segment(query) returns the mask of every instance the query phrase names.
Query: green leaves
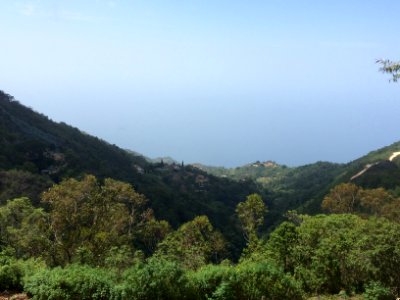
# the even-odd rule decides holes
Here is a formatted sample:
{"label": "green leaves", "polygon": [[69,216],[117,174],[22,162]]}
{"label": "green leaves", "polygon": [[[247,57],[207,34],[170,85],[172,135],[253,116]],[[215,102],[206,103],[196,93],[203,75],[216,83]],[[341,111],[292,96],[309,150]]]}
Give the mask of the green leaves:
{"label": "green leaves", "polygon": [[90,299],[107,300],[113,297],[115,278],[113,274],[104,270],[87,266],[77,265],[71,265],[63,269],[59,267],[50,270],[48,269],[43,269],[38,272],[27,280],[24,286],[25,290],[30,294],[34,296],[33,299],[39,300],[56,299],[69,299],[74,300],[83,299]]}
{"label": "green leaves", "polygon": [[380,59],[375,62],[379,63],[381,66],[381,68],[379,70],[384,73],[387,73],[392,75],[392,80],[393,82],[397,82],[398,79],[400,79],[400,62],[395,62],[388,60],[384,60]]}
{"label": "green leaves", "polygon": [[131,185],[111,179],[106,179],[102,186],[94,176],[88,175],[81,180],[69,179],[54,186],[42,195],[42,201],[50,207],[50,227],[56,246],[54,255],[56,259],[55,263],[60,264],[71,263],[75,254],[95,264],[102,264],[108,250],[112,247],[126,245],[131,245],[139,226],[144,222],[146,217],[144,206],[147,200],[141,195],[135,192]]}
{"label": "green leaves", "polygon": [[267,210],[266,206],[263,201],[260,195],[256,194],[252,194],[246,197],[246,201],[239,203],[236,208],[236,212],[242,226],[243,232],[244,230],[245,237],[248,242],[252,239],[257,238],[257,229],[263,224],[264,220],[264,215],[266,214]]}
{"label": "green leaves", "polygon": [[50,246],[50,234],[48,226],[48,222],[49,216],[42,208],[34,208],[28,198],[16,198],[18,199],[9,200],[5,206],[0,207],[0,225],[1,243],[6,246],[11,247],[15,252],[15,256],[19,258],[26,257],[24,258],[45,254]]}
{"label": "green leaves", "polygon": [[209,265],[202,268],[189,276],[190,281],[197,296],[196,299],[202,300],[211,299],[235,299],[239,300],[242,299],[256,300],[263,299],[302,299],[302,292],[300,287],[290,275],[284,274],[284,272],[273,264],[264,262],[245,262],[235,266],[215,266]]}
{"label": "green leaves", "polygon": [[196,269],[210,262],[213,257],[217,256],[225,250],[226,243],[222,235],[218,231],[214,231],[213,227],[209,220],[206,216],[198,216],[191,221],[184,224],[176,231],[169,233],[163,241],[158,246],[158,248],[155,254],[156,256],[179,262],[183,266],[190,269]]}

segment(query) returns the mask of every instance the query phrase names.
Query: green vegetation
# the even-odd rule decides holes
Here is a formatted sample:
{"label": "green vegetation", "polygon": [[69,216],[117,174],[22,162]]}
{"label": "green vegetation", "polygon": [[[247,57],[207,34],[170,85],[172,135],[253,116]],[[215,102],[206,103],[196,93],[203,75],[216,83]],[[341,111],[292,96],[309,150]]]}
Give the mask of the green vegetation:
{"label": "green vegetation", "polygon": [[145,158],[125,151],[64,124],[59,124],[22,106],[6,94],[0,93],[0,270],[0,291],[25,291],[34,299],[238,299],[358,299],[393,299],[400,295],[400,156],[389,161],[389,157],[400,149],[400,142],[379,150],[347,164],[334,164],[323,162],[292,168],[270,162],[253,164],[237,169],[209,169],[213,176],[196,166],[148,162]]}
{"label": "green vegetation", "polygon": [[[34,208],[27,198],[13,199],[0,208],[0,227],[2,234],[0,260],[0,279],[2,289],[24,290],[35,299],[260,299],[304,299],[308,296],[326,294],[347,296],[363,294],[365,299],[393,299],[400,291],[400,219],[393,219],[389,216],[372,216],[370,210],[377,205],[384,207],[400,200],[382,189],[368,190],[349,184],[336,187],[324,198],[324,207],[337,212],[344,207],[344,213],[312,216],[289,213],[289,220],[282,223],[267,237],[259,237],[256,230],[262,225],[266,207],[260,196],[255,193],[237,205],[238,218],[242,220],[243,228],[248,245],[237,264],[227,261],[226,243],[220,233],[214,229],[207,217],[200,216],[184,224],[175,231],[164,225],[163,235],[158,235],[154,251],[148,251],[143,240],[143,228],[162,223],[153,218],[145,207],[146,200],[125,183],[107,179],[101,186],[92,175],[80,181],[68,180],[55,186],[41,196],[43,202],[53,201],[46,211],[40,208]],[[347,205],[331,206],[333,196],[341,198]],[[355,206],[360,208],[349,213],[348,199],[355,199]],[[400,207],[395,211],[392,207],[391,212],[399,215]],[[108,205],[110,201],[114,201],[112,207]]]}
{"label": "green vegetation", "polygon": [[379,69],[384,73],[387,73],[392,75],[392,80],[395,82],[397,82],[400,77],[400,62],[395,62],[388,60],[379,60],[376,62],[380,64],[383,66]]}
{"label": "green vegetation", "polygon": [[57,123],[38,113],[22,105],[12,97],[0,91],[0,204],[5,204],[6,200],[22,197],[28,197],[35,207],[44,207],[45,203],[40,203],[40,194],[54,184],[70,178],[81,179],[87,174],[93,174],[101,182],[108,177],[131,184],[137,192],[149,199],[149,205],[157,219],[165,220],[176,228],[199,215],[206,215],[215,227],[231,241],[231,254],[237,259],[244,244],[240,238],[241,230],[234,217],[236,204],[248,195],[254,193],[266,194],[264,190],[259,189],[253,181],[238,182],[210,175],[193,167],[180,164],[167,164],[162,161],[155,163],[148,162],[142,155],[126,151],[63,123]]}

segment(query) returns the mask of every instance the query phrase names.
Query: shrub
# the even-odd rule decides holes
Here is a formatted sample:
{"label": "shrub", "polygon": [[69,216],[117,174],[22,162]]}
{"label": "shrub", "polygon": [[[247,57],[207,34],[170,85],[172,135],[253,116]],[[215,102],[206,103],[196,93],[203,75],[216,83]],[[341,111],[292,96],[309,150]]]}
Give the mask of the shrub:
{"label": "shrub", "polygon": [[0,252],[0,291],[5,290],[22,290],[23,284],[23,278],[26,271],[26,265],[30,263],[32,260],[27,261],[17,260],[14,258],[15,252],[12,248],[7,248]]}
{"label": "shrub", "polygon": [[114,278],[113,274],[105,270],[79,265],[71,265],[63,269],[59,267],[49,270],[47,269],[41,270],[26,280],[24,287],[25,291],[34,297],[32,299],[42,300],[49,299],[55,299],[59,300],[64,299],[105,299],[111,299],[113,295]]}
{"label": "shrub", "polygon": [[[195,299],[206,300],[213,296],[215,297],[217,290],[221,290],[223,286],[228,282],[230,277],[232,276],[235,269],[231,266],[217,265],[208,265],[195,272],[189,273],[189,280],[191,288],[194,291]],[[220,291],[218,292],[224,294]]]}
{"label": "shrub", "polygon": [[123,300],[128,299],[148,300],[153,299],[184,299],[189,293],[188,282],[184,272],[177,263],[167,261],[160,259],[151,258],[145,263],[140,263],[124,272],[122,278],[124,279],[122,283],[116,287],[115,298]]}
{"label": "shrub", "polygon": [[393,299],[393,297],[390,292],[390,289],[389,289],[385,287],[379,282],[371,282],[365,285],[365,291],[363,295],[365,300],[388,300]]}
{"label": "shrub", "polygon": [[241,299],[258,300],[263,298],[266,299],[302,299],[302,291],[299,285],[291,276],[286,274],[280,269],[269,263],[257,262],[259,263],[245,263],[238,265],[233,277],[231,277],[229,285],[233,292],[226,288],[228,299],[231,294],[235,295],[235,299]]}
{"label": "shrub", "polygon": [[193,289],[199,300],[212,299],[216,300],[241,299],[256,300],[263,299],[302,299],[302,292],[298,284],[291,276],[287,275],[280,269],[269,263],[263,262],[243,262],[235,267],[210,265],[203,268],[190,276],[191,284]]}
{"label": "shrub", "polygon": [[22,284],[23,272],[22,268],[18,265],[14,263],[11,263],[11,264],[0,266],[0,290],[22,290]]}

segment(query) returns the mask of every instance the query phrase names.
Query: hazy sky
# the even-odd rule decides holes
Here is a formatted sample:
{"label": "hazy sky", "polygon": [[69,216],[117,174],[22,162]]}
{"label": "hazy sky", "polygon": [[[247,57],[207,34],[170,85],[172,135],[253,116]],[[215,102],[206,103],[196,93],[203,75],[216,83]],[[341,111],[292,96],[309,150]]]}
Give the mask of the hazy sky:
{"label": "hazy sky", "polygon": [[234,166],[258,160],[271,160],[290,165],[297,165],[323,160],[346,162],[375,149],[400,140],[400,85],[388,83],[389,77],[379,72],[375,60],[382,57],[400,61],[400,0],[350,0],[314,1],[288,0],[241,1],[229,0],[167,1],[138,0],[92,1],[9,1],[0,1],[0,88],[25,104],[57,121],[63,121],[124,148],[128,148],[152,157],[169,155],[179,160],[217,165]]}

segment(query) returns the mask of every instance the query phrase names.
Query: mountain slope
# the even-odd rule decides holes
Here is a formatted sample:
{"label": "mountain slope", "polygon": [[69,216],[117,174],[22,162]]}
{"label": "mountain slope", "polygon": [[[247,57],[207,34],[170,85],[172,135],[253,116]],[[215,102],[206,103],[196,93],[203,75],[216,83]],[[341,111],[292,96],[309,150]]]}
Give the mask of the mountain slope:
{"label": "mountain slope", "polygon": [[221,177],[228,178],[239,181],[245,179],[250,179],[255,181],[269,191],[269,198],[271,201],[271,213],[276,215],[272,219],[279,219],[278,214],[291,209],[297,209],[305,213],[316,213],[320,212],[320,205],[324,196],[328,193],[331,188],[338,184],[345,182],[352,182],[365,188],[373,188],[382,187],[386,189],[394,189],[400,185],[400,141],[393,144],[371,152],[360,158],[346,164],[337,164],[326,162],[319,162],[303,166],[292,168],[269,161],[265,162],[257,162],[239,167],[233,168],[212,167],[199,164],[194,164],[195,167]]}
{"label": "mountain slope", "polygon": [[388,146],[372,151],[365,155],[344,165],[340,175],[336,177],[332,184],[336,184],[346,182],[352,182],[366,188],[372,188],[383,187],[387,189],[392,189],[400,185],[400,156],[396,155],[400,149],[400,142],[396,142]]}
{"label": "mountain slope", "polygon": [[109,177],[128,182],[148,198],[157,218],[168,220],[173,226],[177,226],[199,215],[207,215],[215,226],[239,249],[243,244],[235,212],[236,205],[248,195],[256,192],[262,195],[269,209],[266,221],[268,226],[278,224],[286,211],[296,209],[306,213],[320,213],[320,205],[323,198],[333,186],[340,183],[352,181],[364,187],[382,187],[393,189],[400,186],[400,156],[394,154],[400,151],[400,142],[369,153],[369,154],[347,164],[338,164],[323,162],[292,168],[269,161],[265,162],[257,162],[233,169],[209,167],[198,164],[184,166],[173,161],[165,161],[153,162],[142,155],[132,151],[127,151],[81,131],[64,123],[58,123],[24,106],[5,93],[0,92],[0,205],[7,199],[19,196],[28,196],[39,206],[40,193],[53,183],[69,177],[79,177],[85,174],[93,174],[101,179]]}
{"label": "mountain slope", "polygon": [[[93,174],[100,178],[110,177],[131,183],[138,191],[146,195],[158,219],[167,219],[174,227],[199,215],[208,215],[213,224],[231,238],[236,245],[241,243],[234,211],[238,202],[243,201],[248,194],[260,191],[252,181],[236,182],[228,179],[215,177],[195,168],[178,164],[150,163],[142,155],[135,155],[81,131],[64,123],[58,123],[22,105],[7,94],[0,91],[0,202],[4,202],[8,198],[24,195],[28,195],[38,203],[39,186],[44,189],[53,182],[58,182],[64,178],[81,176],[85,174]],[[34,182],[32,190],[26,190],[22,193],[18,186],[27,182]],[[11,171],[13,168],[20,171]]]}

